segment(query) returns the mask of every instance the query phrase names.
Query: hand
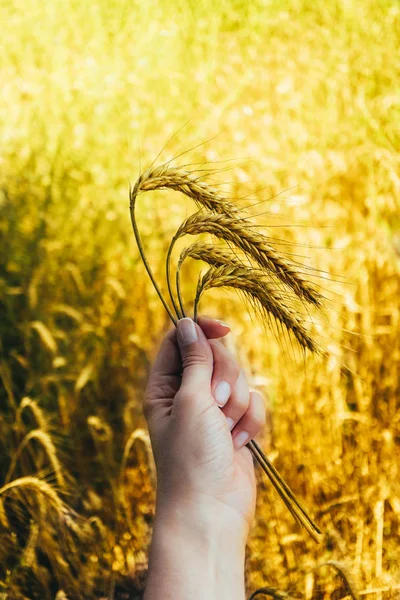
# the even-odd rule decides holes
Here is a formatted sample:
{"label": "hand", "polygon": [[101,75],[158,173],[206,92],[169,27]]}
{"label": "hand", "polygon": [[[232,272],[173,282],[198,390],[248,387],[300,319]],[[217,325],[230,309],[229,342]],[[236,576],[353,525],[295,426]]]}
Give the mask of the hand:
{"label": "hand", "polygon": [[201,505],[222,520],[226,520],[231,529],[236,527],[246,539],[254,515],[256,490],[253,461],[250,451],[245,446],[258,432],[266,420],[263,398],[257,392],[250,392],[244,373],[228,350],[216,338],[221,338],[230,332],[229,326],[201,316],[198,326],[188,317],[179,321],[176,329],[168,333],[161,346],[151,374],[145,396],[144,408],[149,428],[158,475],[157,512],[166,512],[171,507],[180,508],[184,506],[193,511]]}

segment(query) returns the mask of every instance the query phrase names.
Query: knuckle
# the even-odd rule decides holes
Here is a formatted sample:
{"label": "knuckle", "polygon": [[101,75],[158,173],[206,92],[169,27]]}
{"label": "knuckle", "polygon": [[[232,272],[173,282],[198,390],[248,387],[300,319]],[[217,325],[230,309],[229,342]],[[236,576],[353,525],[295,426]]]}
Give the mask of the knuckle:
{"label": "knuckle", "polygon": [[175,397],[174,402],[177,406],[186,405],[191,403],[196,399],[198,395],[197,392],[191,389],[187,389],[186,387],[182,387],[177,393]]}
{"label": "knuckle", "polygon": [[244,395],[238,395],[235,399],[234,405],[235,405],[236,410],[237,410],[242,414],[244,414],[247,410],[249,406],[249,397]]}
{"label": "knuckle", "polygon": [[184,357],[183,360],[183,368],[185,369],[190,367],[199,366],[204,366],[208,365],[209,361],[209,357],[204,353],[200,351],[193,353],[189,355]]}
{"label": "knuckle", "polygon": [[235,358],[224,346],[219,340],[210,340],[209,343],[212,348],[213,352],[214,364],[214,368],[219,370],[225,372],[227,377],[234,383],[236,382],[240,374],[241,370]]}
{"label": "knuckle", "polygon": [[262,397],[259,395],[252,394],[253,398],[251,403],[249,412],[252,420],[257,426],[261,427],[265,425],[266,421],[266,411],[264,403]]}
{"label": "knuckle", "polygon": [[253,417],[253,423],[254,423],[256,427],[260,428],[264,426],[265,422],[265,413],[257,412]]}
{"label": "knuckle", "polygon": [[230,361],[229,368],[233,383],[236,383],[241,373],[241,370],[239,366],[235,360],[231,359]]}

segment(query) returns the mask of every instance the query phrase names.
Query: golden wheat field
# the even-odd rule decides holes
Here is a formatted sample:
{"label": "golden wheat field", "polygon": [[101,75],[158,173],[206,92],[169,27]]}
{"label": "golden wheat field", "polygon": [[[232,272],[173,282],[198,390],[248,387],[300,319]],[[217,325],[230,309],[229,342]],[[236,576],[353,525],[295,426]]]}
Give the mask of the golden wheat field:
{"label": "golden wheat field", "polygon": [[[157,346],[171,323],[147,276],[134,239],[129,212],[129,192],[140,173],[154,164],[185,169],[239,205],[249,207],[255,226],[326,297],[323,316],[315,325],[315,334],[328,353],[323,357],[297,350],[292,338],[277,329],[268,334],[232,291],[213,290],[201,300],[201,312],[225,319],[232,327],[231,342],[251,381],[268,397],[271,419],[258,442],[323,530],[323,541],[317,545],[295,522],[260,470],[256,518],[248,545],[246,573],[248,598],[261,587],[265,597],[323,600],[348,597],[387,600],[400,597],[400,4],[395,0],[241,0],[106,1],[48,0],[1,0],[0,5],[1,38],[0,177],[0,599],[137,599],[142,595],[155,498],[154,468],[141,405],[144,387]],[[138,197],[137,219],[148,260],[165,292],[164,262],[169,243],[182,221],[195,211],[195,204],[176,189],[150,189]],[[181,286],[188,310],[192,310],[199,265],[190,260],[182,270]]]}

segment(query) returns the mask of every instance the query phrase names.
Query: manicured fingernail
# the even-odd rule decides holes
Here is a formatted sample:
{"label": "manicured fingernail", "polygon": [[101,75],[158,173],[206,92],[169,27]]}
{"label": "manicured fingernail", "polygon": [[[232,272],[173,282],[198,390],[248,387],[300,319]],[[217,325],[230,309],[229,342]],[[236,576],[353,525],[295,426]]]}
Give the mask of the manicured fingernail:
{"label": "manicured fingernail", "polygon": [[236,435],[233,440],[234,445],[235,449],[239,449],[245,445],[249,439],[249,435],[247,431],[242,431]]}
{"label": "manicured fingernail", "polygon": [[235,423],[233,419],[229,417],[227,417],[226,420],[228,427],[231,432],[234,427]]}
{"label": "manicured fingernail", "polygon": [[216,322],[220,324],[222,326],[226,328],[229,328],[230,330],[230,326],[228,324],[221,320],[217,319],[216,318]]}
{"label": "manicured fingernail", "polygon": [[216,386],[214,394],[217,404],[221,407],[225,405],[230,396],[231,392],[231,388],[228,382],[224,381],[222,381]]}
{"label": "manicured fingernail", "polygon": [[178,341],[180,345],[185,346],[193,343],[198,341],[197,331],[194,323],[192,319],[188,318],[183,318],[178,321],[177,326],[177,333]]}

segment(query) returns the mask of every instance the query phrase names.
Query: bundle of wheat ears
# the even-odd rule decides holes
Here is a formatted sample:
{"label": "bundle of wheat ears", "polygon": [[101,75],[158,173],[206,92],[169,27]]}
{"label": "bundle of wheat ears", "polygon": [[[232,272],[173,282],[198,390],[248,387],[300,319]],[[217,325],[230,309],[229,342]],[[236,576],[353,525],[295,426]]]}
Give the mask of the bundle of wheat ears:
{"label": "bundle of wheat ears", "polygon": [[[181,318],[186,316],[181,290],[180,275],[182,265],[187,258],[202,261],[210,266],[205,274],[199,277],[194,302],[194,320],[197,320],[199,300],[209,288],[226,287],[237,290],[261,319],[266,328],[275,322],[281,330],[290,332],[303,350],[322,352],[312,336],[300,311],[295,308],[299,301],[307,308],[322,308],[323,296],[299,272],[298,268],[275,250],[272,244],[273,240],[256,229],[246,209],[238,206],[222,194],[220,190],[210,185],[199,173],[173,167],[168,163],[149,169],[141,174],[130,192],[130,210],[133,229],[142,260],[160,299],[174,324]],[[137,198],[140,193],[161,189],[171,189],[183,193],[195,202],[199,210],[184,221],[171,240],[166,260],[166,278],[172,308],[165,299],[156,281],[145,254],[135,216]],[[305,528],[315,541],[320,541],[321,532],[256,442],[252,439],[247,446],[272,483],[294,518]],[[200,240],[188,246],[181,252],[174,278],[171,274],[172,251],[177,241],[185,236],[197,236],[201,234],[209,234],[221,242],[221,247]]]}

